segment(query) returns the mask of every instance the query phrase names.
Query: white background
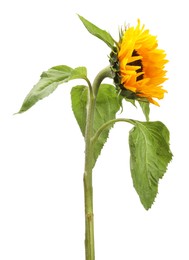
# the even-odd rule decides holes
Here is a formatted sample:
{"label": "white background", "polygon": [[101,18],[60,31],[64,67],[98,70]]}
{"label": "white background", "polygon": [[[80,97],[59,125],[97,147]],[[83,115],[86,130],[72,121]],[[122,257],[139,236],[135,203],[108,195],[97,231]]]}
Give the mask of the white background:
{"label": "white background", "polygon": [[[133,187],[129,169],[128,131],[131,127],[123,123],[117,124],[112,131],[94,170],[94,196],[96,251],[96,259],[125,260],[189,259],[188,239],[189,231],[188,144],[188,80],[188,14],[187,1],[160,1],[142,0],[128,1],[124,0],[108,1],[60,0],[48,1],[7,0],[0,3],[0,169],[0,260],[61,260],[84,260],[84,228],[83,183],[84,143],[79,129],[72,114],[70,102],[70,89],[79,82],[74,81],[60,86],[52,95],[40,102],[26,113],[19,115],[13,115],[20,107],[26,95],[38,80],[41,72],[53,66],[63,64],[73,67],[87,66],[89,78],[92,80],[99,70],[108,64],[109,49],[105,44],[88,33],[76,15],[78,13],[112,34],[118,40],[118,27],[126,23],[136,25],[138,17],[158,38],[160,47],[165,49],[170,62],[167,66],[169,80],[164,84],[168,92],[160,103],[160,107],[151,106],[151,120],[159,120],[165,123],[171,132],[171,147],[174,157],[164,178],[160,181],[159,192],[154,205],[148,212],[144,210]],[[122,116],[144,120],[141,110],[127,104]]]}

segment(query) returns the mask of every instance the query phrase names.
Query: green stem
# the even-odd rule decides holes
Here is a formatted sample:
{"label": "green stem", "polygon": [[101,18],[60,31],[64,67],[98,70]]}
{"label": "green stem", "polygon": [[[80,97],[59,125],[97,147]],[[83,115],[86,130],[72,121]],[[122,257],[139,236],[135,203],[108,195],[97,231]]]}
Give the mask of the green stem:
{"label": "green stem", "polygon": [[92,138],[94,134],[93,129],[95,109],[96,99],[99,87],[104,78],[111,77],[111,71],[109,67],[107,67],[98,73],[98,74],[94,80],[92,87],[89,92],[88,100],[87,113],[86,127],[85,132],[85,159],[84,182],[84,188],[85,210],[85,250],[86,260],[95,260],[94,234],[94,224],[93,201],[93,192],[92,179],[93,157],[93,143]]}
{"label": "green stem", "polygon": [[107,77],[112,78],[112,72],[110,68],[110,66],[106,67],[98,73],[93,83],[93,92],[95,97],[97,96],[98,90],[102,81],[103,81],[103,79]]}
{"label": "green stem", "polygon": [[95,259],[94,248],[94,222],[93,217],[94,219],[93,210],[93,197],[92,176],[92,167],[93,149],[91,139],[91,137],[93,133],[93,124],[94,116],[95,100],[93,94],[89,91],[88,103],[87,120],[85,134],[85,161],[84,182],[84,187],[85,209],[85,246],[86,260],[93,260]]}

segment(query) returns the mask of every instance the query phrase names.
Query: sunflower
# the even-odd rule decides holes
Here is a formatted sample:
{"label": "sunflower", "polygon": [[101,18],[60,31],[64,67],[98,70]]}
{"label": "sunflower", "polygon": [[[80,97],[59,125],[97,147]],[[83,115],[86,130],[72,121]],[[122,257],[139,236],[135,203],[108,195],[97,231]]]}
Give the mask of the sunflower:
{"label": "sunflower", "polygon": [[167,92],[161,85],[167,78],[165,78],[166,71],[164,69],[165,64],[168,62],[165,58],[166,56],[164,50],[158,49],[158,45],[157,41],[156,36],[151,35],[144,27],[140,25],[140,21],[139,19],[136,27],[129,27],[120,33],[120,40],[116,47],[112,51],[110,55],[110,61],[112,70],[114,73],[114,80],[115,84],[120,91],[122,95],[129,99],[136,99],[140,100],[147,101],[156,105],[160,105],[153,99],[161,99],[164,97],[164,93]]}

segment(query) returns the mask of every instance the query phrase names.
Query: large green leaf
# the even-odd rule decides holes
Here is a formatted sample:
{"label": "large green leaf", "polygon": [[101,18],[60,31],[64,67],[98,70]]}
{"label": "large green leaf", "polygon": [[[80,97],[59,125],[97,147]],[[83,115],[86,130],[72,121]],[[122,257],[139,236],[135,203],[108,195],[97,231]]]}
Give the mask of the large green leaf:
{"label": "large green leaf", "polygon": [[[116,114],[119,110],[120,108],[120,104],[117,92],[114,86],[107,84],[102,84],[99,90],[97,97],[96,103],[96,107],[94,119],[94,132],[95,132],[104,124],[110,120],[114,119],[116,118]],[[110,130],[113,125],[112,125],[108,128],[107,128],[102,132],[94,146],[94,166],[98,156],[99,156],[104,145],[107,140],[109,133]]]}
{"label": "large green leaf", "polygon": [[18,113],[20,113],[24,112],[33,106],[35,103],[51,94],[58,86],[59,85],[70,80],[78,78],[85,79],[87,78],[87,72],[85,67],[80,67],[73,69],[65,65],[59,65],[61,66],[56,66],[51,68],[47,71],[42,73],[41,77],[38,83],[34,86],[26,97]]}
{"label": "large green leaf", "polygon": [[114,43],[114,41],[111,35],[106,31],[99,28],[95,25],[90,22],[83,17],[79,15],[78,15],[80,19],[86,28],[90,33],[103,41],[112,49],[113,49]]}
{"label": "large green leaf", "polygon": [[[95,113],[94,118],[94,134],[102,125],[110,120],[115,118],[116,114],[120,108],[120,103],[114,86],[107,84],[102,84],[99,89],[96,101]],[[87,105],[87,88],[84,86],[77,86],[72,89],[71,94],[72,104],[72,108],[76,119],[80,127],[81,131],[84,137],[85,131],[86,121],[87,109],[86,111]],[[108,137],[109,131],[112,126],[103,131],[96,142],[94,146],[94,150],[93,165],[94,166],[97,159]]]}
{"label": "large green leaf", "polygon": [[131,173],[133,181],[134,186],[136,190],[145,209],[149,209],[153,203],[158,191],[158,183],[160,178],[162,178],[167,169],[168,164],[172,158],[172,154],[170,150],[169,143],[169,132],[165,125],[161,122],[143,122],[135,121],[135,127],[130,131],[129,136],[130,153],[131,153],[130,161]]}

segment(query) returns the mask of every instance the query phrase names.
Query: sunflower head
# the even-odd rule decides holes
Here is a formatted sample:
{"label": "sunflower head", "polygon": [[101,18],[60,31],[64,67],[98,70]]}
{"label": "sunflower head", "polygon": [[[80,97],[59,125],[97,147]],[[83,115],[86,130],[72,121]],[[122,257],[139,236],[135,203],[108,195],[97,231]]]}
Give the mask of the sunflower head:
{"label": "sunflower head", "polygon": [[110,62],[116,87],[122,95],[129,99],[136,99],[140,100],[147,101],[156,105],[159,105],[155,99],[162,99],[166,90],[164,90],[161,84],[166,80],[165,76],[166,72],[164,69],[164,67],[167,62],[165,58],[166,54],[165,54],[164,50],[158,49],[158,45],[156,37],[150,34],[149,31],[144,29],[144,26],[141,27],[139,19],[136,27],[129,27],[124,30],[120,32],[120,38],[119,42],[116,47],[113,48],[110,54]]}

